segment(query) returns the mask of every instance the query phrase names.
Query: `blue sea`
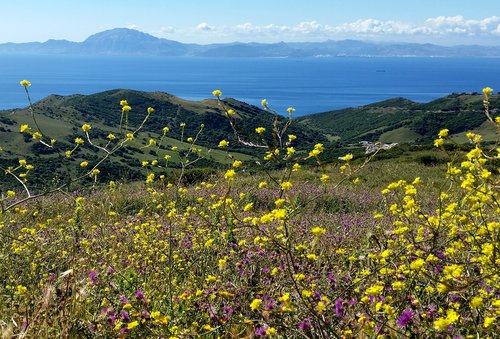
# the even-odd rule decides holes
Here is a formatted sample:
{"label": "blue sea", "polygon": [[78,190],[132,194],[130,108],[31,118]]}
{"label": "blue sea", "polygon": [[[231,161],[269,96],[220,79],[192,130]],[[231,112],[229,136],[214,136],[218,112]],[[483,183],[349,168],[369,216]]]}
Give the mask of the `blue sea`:
{"label": "blue sea", "polygon": [[30,92],[34,101],[51,94],[89,94],[112,89],[123,88],[150,91],[164,91],[185,99],[198,100],[212,97],[211,91],[219,88],[225,97],[232,97],[258,106],[262,98],[268,99],[269,105],[285,115],[286,108],[292,106],[296,108],[296,114],[300,115],[362,105],[396,97],[403,97],[419,102],[426,102],[454,92],[480,92],[485,85],[500,91],[500,58],[377,58],[355,57],[319,58],[241,58],[131,57],[102,56],[96,57],[70,56],[12,56],[0,55],[0,109],[9,109],[27,106],[27,101],[19,80],[26,79],[31,80]]}

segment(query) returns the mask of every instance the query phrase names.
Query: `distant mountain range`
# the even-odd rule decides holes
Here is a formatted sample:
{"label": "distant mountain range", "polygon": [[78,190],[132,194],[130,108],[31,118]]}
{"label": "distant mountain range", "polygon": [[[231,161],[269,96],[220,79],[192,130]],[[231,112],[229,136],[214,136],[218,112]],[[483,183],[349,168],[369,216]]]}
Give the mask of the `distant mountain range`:
{"label": "distant mountain range", "polygon": [[49,40],[45,42],[15,43],[6,43],[0,44],[0,54],[40,54],[115,55],[189,56],[204,57],[340,57],[345,56],[386,57],[390,56],[399,57],[458,57],[463,56],[486,57],[500,57],[500,46],[461,45],[457,46],[445,46],[430,44],[404,43],[381,43],[352,40],[328,40],[323,42],[265,43],[231,43],[202,45],[198,44],[186,44],[171,40],[159,38],[136,30],[124,28],[116,28],[92,35],[82,42],[75,42],[64,40]]}

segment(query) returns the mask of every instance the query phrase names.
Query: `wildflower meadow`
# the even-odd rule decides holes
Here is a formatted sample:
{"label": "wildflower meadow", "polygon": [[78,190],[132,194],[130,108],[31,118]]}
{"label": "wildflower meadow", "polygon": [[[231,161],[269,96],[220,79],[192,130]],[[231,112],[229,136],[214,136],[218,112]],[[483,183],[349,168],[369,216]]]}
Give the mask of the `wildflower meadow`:
{"label": "wildflower meadow", "polygon": [[[18,126],[28,141],[56,151],[62,159],[78,158],[68,180],[38,191],[29,184],[38,167],[21,158],[1,172],[14,183],[0,190],[0,327],[3,338],[286,338],[498,338],[500,331],[500,193],[498,144],[484,144],[478,134],[469,132],[467,149],[449,147],[454,144],[445,125],[433,143],[449,160],[447,164],[433,167],[391,159],[375,161],[378,153],[358,159],[347,151],[338,160],[325,157],[325,145],[319,143],[308,149],[301,148],[301,140],[289,132],[295,109],[287,109],[288,120],[282,122],[266,99],[261,104],[275,119],[251,132],[251,139],[239,133],[238,112],[226,106],[220,89],[213,92],[234,133],[214,143],[213,148],[224,151],[231,166],[209,177],[187,183],[182,177],[206,155],[197,143],[206,126],[199,126],[196,135],[184,135],[185,124],[166,126],[142,148],[154,150],[158,159],[141,163],[147,173],[142,181],[124,184],[118,180],[107,182],[101,179],[101,165],[119,151],[130,146],[156,110],[148,107],[141,124],[129,124],[134,105],[125,98],[117,104],[119,133],[108,133],[105,143],[95,141],[93,125],[83,123],[71,148],[59,148],[59,142],[40,128],[29,94],[30,81],[20,82],[28,97],[32,123]],[[245,162],[234,158],[227,146],[237,144],[257,150],[259,157]],[[500,128],[500,119],[488,110],[492,89],[483,89],[486,122]],[[170,130],[179,129],[183,150],[167,143]],[[171,153],[175,152],[181,168],[175,175],[170,175]],[[81,158],[83,148],[98,156],[88,159]],[[82,184],[80,189],[66,190],[69,184]]]}

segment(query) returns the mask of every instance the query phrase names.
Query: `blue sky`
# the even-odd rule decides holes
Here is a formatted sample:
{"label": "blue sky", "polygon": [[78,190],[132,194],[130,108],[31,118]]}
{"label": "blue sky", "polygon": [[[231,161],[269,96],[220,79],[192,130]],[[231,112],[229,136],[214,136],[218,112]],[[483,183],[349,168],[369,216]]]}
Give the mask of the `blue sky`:
{"label": "blue sky", "polygon": [[294,0],[220,0],[216,1],[200,0],[83,0],[79,1],[61,0],[25,0],[21,1],[1,1],[0,20],[0,42],[14,42],[45,41],[50,38],[82,41],[91,34],[116,27],[129,27],[160,37],[184,42],[207,43],[242,41],[276,42],[281,41],[323,41],[327,39],[355,39],[385,41],[429,42],[447,45],[454,44],[500,44],[500,0]]}

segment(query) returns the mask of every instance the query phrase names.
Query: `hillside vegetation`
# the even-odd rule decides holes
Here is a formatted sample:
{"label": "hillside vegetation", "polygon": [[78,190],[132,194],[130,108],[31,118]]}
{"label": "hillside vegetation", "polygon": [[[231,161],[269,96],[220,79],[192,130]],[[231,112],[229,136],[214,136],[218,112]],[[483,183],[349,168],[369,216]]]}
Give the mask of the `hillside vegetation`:
{"label": "hillside vegetation", "polygon": [[[319,142],[309,144],[307,127],[292,129],[293,119],[277,116],[263,99],[262,126],[242,128],[243,115],[250,121],[256,109],[222,98],[221,90],[214,90],[215,100],[192,104],[173,97],[168,100],[176,110],[185,109],[168,129],[164,126],[174,113],[162,114],[162,106],[156,101],[156,109],[141,100],[147,95],[136,92],[109,92],[109,107],[119,104],[122,110],[111,119],[96,103],[106,101],[106,95],[93,103],[84,96],[53,97],[14,115],[26,118],[20,127],[7,120],[10,136],[21,135],[20,149],[4,150],[12,158],[10,167],[2,168],[4,176],[15,180],[11,183],[2,181],[0,200],[0,326],[1,337],[68,338],[376,338],[495,338],[500,332],[500,144],[487,143],[474,131],[464,134],[468,145],[457,145],[448,128],[438,130],[430,147],[410,145],[361,156]],[[225,168],[206,173],[187,172],[209,156],[199,143],[206,126],[188,130],[183,118],[222,115],[230,133],[216,145]],[[31,162],[29,145],[39,145],[38,157],[61,156],[71,186],[45,181],[47,188],[38,194],[31,189],[39,169]],[[112,180],[103,175],[105,159],[153,150],[154,159],[140,162],[142,180],[131,183]],[[482,122],[491,130],[500,130],[500,117],[493,117],[491,88],[484,88]],[[59,155],[58,141],[41,132],[60,120],[59,128],[50,130],[64,141],[64,131],[73,131]],[[157,136],[145,126],[157,113]],[[43,116],[34,113],[63,102],[60,107]],[[229,147],[237,143],[249,153],[231,151]],[[178,172],[167,171],[175,155]],[[167,94],[147,94],[152,101]],[[20,83],[28,93],[29,82],[24,80]],[[107,127],[114,128],[112,137],[105,132]],[[136,110],[144,112],[142,118],[133,115]],[[402,105],[415,105],[397,99]],[[371,109],[383,109],[379,103]]]}
{"label": "hillside vegetation", "polygon": [[[452,94],[445,97],[426,103],[418,103],[402,98],[391,99],[364,106],[309,115],[298,119],[299,125],[308,126],[320,129],[346,143],[351,143],[364,140],[369,141],[381,141],[387,143],[431,143],[441,128],[446,128],[450,130],[450,134],[464,141],[465,132],[472,130],[482,134],[484,140],[495,140],[499,137],[496,131],[484,125],[483,100],[481,94]],[[491,96],[491,114],[497,117],[500,113],[500,96]]]}

